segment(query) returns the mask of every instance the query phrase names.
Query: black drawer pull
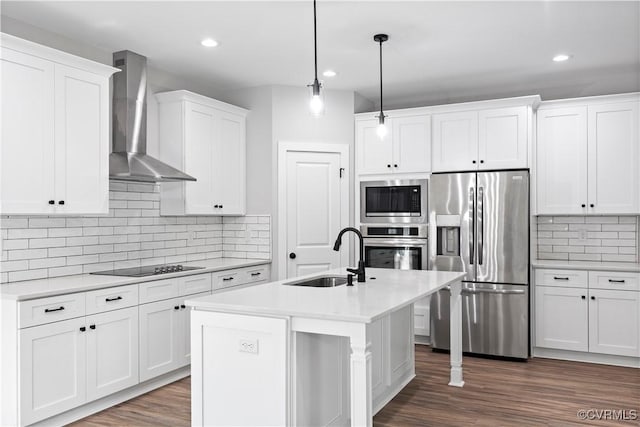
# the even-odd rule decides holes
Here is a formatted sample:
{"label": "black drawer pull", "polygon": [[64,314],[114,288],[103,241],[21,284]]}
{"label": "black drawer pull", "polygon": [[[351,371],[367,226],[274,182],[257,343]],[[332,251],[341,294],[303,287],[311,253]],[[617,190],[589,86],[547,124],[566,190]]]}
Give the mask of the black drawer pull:
{"label": "black drawer pull", "polygon": [[93,324],[88,327],[93,330],[97,329],[96,328],[96,325],[94,324]]}
{"label": "black drawer pull", "polygon": [[257,276],[261,275],[261,272],[254,272],[256,273],[251,273],[251,276]]}
{"label": "black drawer pull", "polygon": [[587,298],[585,297],[587,296],[583,295],[582,294],[581,299],[585,300]]}
{"label": "black drawer pull", "polygon": [[186,307],[186,305],[182,304],[180,306],[181,309],[185,309]]}
{"label": "black drawer pull", "polygon": [[234,279],[234,277],[227,277],[222,279],[224,280],[222,281],[229,281]]}
{"label": "black drawer pull", "polygon": [[174,305],[174,310],[179,310],[180,308],[179,304],[178,306],[177,304],[175,307]]}
{"label": "black drawer pull", "polygon": [[554,278],[553,276],[554,280],[569,280],[569,278],[567,277],[560,277],[554,276]]}
{"label": "black drawer pull", "polygon": [[611,283],[625,283],[625,280],[619,280],[609,279],[607,280]]}
{"label": "black drawer pull", "polygon": [[52,309],[48,308],[44,310],[46,314],[47,313],[61,311],[65,309],[65,307],[64,306],[60,306],[59,308]]}
{"label": "black drawer pull", "polygon": [[120,296],[116,296],[118,297],[108,298],[105,299],[106,302],[110,302],[124,299]]}
{"label": "black drawer pull", "polygon": [[53,200],[50,200],[49,199],[48,204],[52,205],[55,204],[55,201]]}
{"label": "black drawer pull", "polygon": [[86,327],[84,326],[79,328],[81,332],[85,332],[86,331]]}

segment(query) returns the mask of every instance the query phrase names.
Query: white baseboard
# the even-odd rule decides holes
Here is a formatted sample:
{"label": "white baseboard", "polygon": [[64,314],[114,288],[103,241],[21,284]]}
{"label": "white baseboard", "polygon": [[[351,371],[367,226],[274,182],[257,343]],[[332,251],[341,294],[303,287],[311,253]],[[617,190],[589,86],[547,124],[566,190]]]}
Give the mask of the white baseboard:
{"label": "white baseboard", "polygon": [[430,336],[416,335],[414,337],[414,342],[415,344],[426,345],[430,345]]}
{"label": "white baseboard", "polygon": [[186,377],[190,375],[190,366],[186,366],[129,388],[65,412],[38,422],[30,426],[63,426],[109,408],[116,405]]}
{"label": "white baseboard", "polygon": [[611,365],[627,367],[640,368],[640,358],[624,356],[611,355],[591,353],[535,347],[532,352],[532,357],[546,358],[582,362],[590,363]]}

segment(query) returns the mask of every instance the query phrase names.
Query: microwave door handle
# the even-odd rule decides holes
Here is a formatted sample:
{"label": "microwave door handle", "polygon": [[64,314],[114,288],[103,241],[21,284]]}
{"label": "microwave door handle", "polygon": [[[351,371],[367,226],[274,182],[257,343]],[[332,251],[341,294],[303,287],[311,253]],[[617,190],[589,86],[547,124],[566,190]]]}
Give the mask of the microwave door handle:
{"label": "microwave door handle", "polygon": [[481,265],[483,264],[484,240],[484,191],[483,187],[479,187],[478,190],[477,223],[478,222],[477,229],[478,227],[478,264]]}
{"label": "microwave door handle", "polygon": [[474,246],[475,224],[475,199],[474,188],[472,187],[468,190],[470,191],[469,200],[469,212],[470,230],[468,239],[469,247],[470,260],[470,264],[474,264],[475,253],[474,252]]}

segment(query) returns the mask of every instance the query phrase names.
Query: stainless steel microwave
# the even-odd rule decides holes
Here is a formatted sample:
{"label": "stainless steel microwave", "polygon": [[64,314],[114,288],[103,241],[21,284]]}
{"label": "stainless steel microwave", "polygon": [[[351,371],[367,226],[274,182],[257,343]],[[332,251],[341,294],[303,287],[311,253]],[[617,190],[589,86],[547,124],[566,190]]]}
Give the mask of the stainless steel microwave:
{"label": "stainless steel microwave", "polygon": [[428,223],[428,179],[418,180],[398,180],[376,181],[364,181],[360,183],[360,220],[362,224],[373,223],[401,223],[424,224]]}

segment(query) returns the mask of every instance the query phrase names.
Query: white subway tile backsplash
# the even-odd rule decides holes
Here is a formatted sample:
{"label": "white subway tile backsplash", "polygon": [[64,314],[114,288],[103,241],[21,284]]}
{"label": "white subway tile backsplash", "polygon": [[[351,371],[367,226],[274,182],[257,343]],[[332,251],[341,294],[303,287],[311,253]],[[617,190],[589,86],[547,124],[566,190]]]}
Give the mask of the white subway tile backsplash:
{"label": "white subway tile backsplash", "polygon": [[0,263],[0,283],[85,273],[109,269],[168,263],[187,262],[224,257],[271,259],[271,220],[269,215],[253,215],[242,217],[160,217],[159,212],[159,186],[154,184],[139,184],[111,181],[109,185],[110,191],[110,216],[90,217],[44,217],[10,216],[0,217],[2,248]]}
{"label": "white subway tile backsplash", "polygon": [[639,218],[635,216],[587,216],[581,217],[573,216],[567,217],[539,216],[535,225],[538,230],[533,232],[537,239],[537,257],[541,259],[630,262],[638,262],[638,252],[639,237],[638,228]]}

